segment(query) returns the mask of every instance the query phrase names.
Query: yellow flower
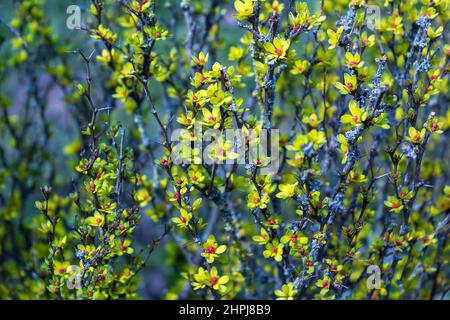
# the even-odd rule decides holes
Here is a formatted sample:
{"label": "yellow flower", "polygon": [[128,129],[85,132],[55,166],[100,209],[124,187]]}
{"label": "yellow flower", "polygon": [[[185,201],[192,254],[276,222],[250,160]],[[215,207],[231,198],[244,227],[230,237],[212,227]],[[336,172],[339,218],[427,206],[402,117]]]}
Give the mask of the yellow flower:
{"label": "yellow flower", "polygon": [[375,43],[375,35],[370,35],[368,38],[367,35],[364,31],[361,36],[361,44],[366,47],[372,47]]}
{"label": "yellow flower", "polygon": [[184,113],[181,114],[180,117],[177,118],[177,122],[182,125],[187,127],[188,129],[191,128],[195,121],[195,118],[193,113],[192,112],[188,112],[187,115]]}
{"label": "yellow flower", "polygon": [[169,31],[164,29],[163,30],[163,26],[159,24],[156,24],[156,25],[150,28],[148,27],[144,27],[145,32],[150,35],[151,38],[157,41],[160,40],[165,40],[169,34]]}
{"label": "yellow flower", "polygon": [[208,277],[207,275],[207,281],[209,282],[208,286],[220,292],[225,294],[226,290],[225,283],[226,285],[229,281],[229,277],[227,276],[221,276],[219,275],[216,267],[212,267]]}
{"label": "yellow flower", "polygon": [[207,287],[209,287],[222,293],[226,293],[226,289],[225,284],[229,282],[229,276],[221,276],[219,275],[216,267],[212,267],[209,272],[201,267],[200,266],[196,274],[194,274],[194,281],[191,281],[194,290],[198,290]]}
{"label": "yellow flower", "polygon": [[205,95],[205,90],[201,90],[195,93],[191,90],[189,90],[187,94],[186,107],[199,109],[203,107],[206,102]]}
{"label": "yellow flower", "polygon": [[428,78],[431,84],[432,83],[436,81],[440,81],[440,70],[438,69],[434,69],[436,70],[431,70],[427,72]]}
{"label": "yellow flower", "polygon": [[366,176],[362,173],[356,170],[351,170],[349,174],[348,178],[350,182],[361,183],[365,182],[367,181]]}
{"label": "yellow flower", "polygon": [[245,52],[244,48],[239,46],[232,46],[230,49],[228,59],[231,61],[239,61],[243,56]]}
{"label": "yellow flower", "polygon": [[276,13],[274,14],[281,15],[282,12],[284,8],[284,4],[278,3],[280,2],[276,0],[271,3],[267,2],[266,1],[265,8],[268,12]]}
{"label": "yellow flower", "polygon": [[433,244],[437,242],[437,239],[435,237],[433,233],[430,233],[432,234],[426,235],[421,239],[423,242],[424,247],[426,247]]}
{"label": "yellow flower", "polygon": [[110,30],[102,25],[99,25],[98,29],[91,35],[91,37],[98,40],[103,39],[111,43],[114,43],[117,39],[117,34],[115,34]]}
{"label": "yellow flower", "polygon": [[128,254],[132,254],[134,251],[134,250],[131,246],[131,240],[129,239],[122,240],[120,239],[116,239],[115,241],[115,245],[114,249],[116,254],[120,256],[121,256],[126,253]]}
{"label": "yellow flower", "polygon": [[349,4],[349,6],[363,6],[365,3],[365,1],[363,0],[351,0]]}
{"label": "yellow flower", "polygon": [[238,20],[247,20],[251,17],[253,16],[253,0],[237,0],[234,2],[234,6],[237,12],[238,13],[234,15]]}
{"label": "yellow flower", "polygon": [[124,86],[117,86],[115,90],[116,92],[112,97],[117,99],[124,103],[126,102],[128,97],[129,93],[128,89]]}
{"label": "yellow flower", "polygon": [[67,270],[70,265],[70,263],[65,261],[66,262],[62,262],[55,260],[53,266],[54,273],[57,275],[63,275],[65,274]]}
{"label": "yellow flower", "polygon": [[304,154],[300,151],[298,151],[291,157],[287,159],[287,163],[291,166],[295,168],[298,168],[302,166],[304,158]]}
{"label": "yellow flower", "polygon": [[441,4],[437,3],[443,1],[441,0],[435,0],[431,2],[431,0],[425,0],[428,1],[428,6],[424,6],[421,8],[420,15],[424,17],[426,17],[430,19],[433,19],[439,15],[439,13],[435,8],[430,5],[433,5],[437,7]]}
{"label": "yellow flower", "polygon": [[194,279],[195,280],[191,281],[191,285],[192,285],[194,290],[198,290],[204,288],[206,285],[206,279],[208,272],[204,269],[201,267],[199,267],[199,268],[195,274],[193,275]]}
{"label": "yellow flower", "polygon": [[266,259],[273,258],[274,258],[275,261],[279,262],[282,260],[283,248],[283,244],[279,243],[278,239],[274,239],[272,243],[267,243],[265,249],[267,249],[263,251],[263,254]]}
{"label": "yellow flower", "polygon": [[261,228],[261,234],[259,235],[254,235],[252,239],[256,242],[261,245],[266,245],[271,239],[267,231],[263,228]]}
{"label": "yellow flower", "polygon": [[431,120],[427,121],[427,129],[430,133],[434,133],[441,134],[443,133],[442,126],[443,128],[443,123],[441,122],[438,121],[440,120],[433,118],[435,119],[429,119]]}
{"label": "yellow flower", "polygon": [[203,173],[201,171],[197,171],[194,166],[191,166],[188,173],[189,174],[190,182],[191,184],[200,186],[201,188],[203,185],[204,180],[205,182],[205,177]]}
{"label": "yellow flower", "polygon": [[298,182],[297,182],[293,184],[280,184],[279,187],[280,191],[282,191],[275,195],[278,198],[284,199],[293,197],[295,195],[295,191],[296,187],[298,184]]}
{"label": "yellow flower", "polygon": [[361,62],[361,58],[359,53],[355,53],[354,55],[351,53],[346,51],[345,56],[347,64],[347,67],[351,69],[354,68],[359,68],[363,66],[364,62]]}
{"label": "yellow flower", "polygon": [[315,26],[319,25],[327,18],[324,16],[319,15],[321,14],[316,14],[310,15],[310,11],[306,2],[301,2],[296,4],[296,15],[292,12],[289,13],[289,23],[293,31],[294,32],[298,32],[302,29],[311,30]]}
{"label": "yellow flower", "polygon": [[267,207],[267,203],[271,200],[270,199],[267,194],[261,196],[263,197],[260,197],[258,193],[259,192],[253,191],[248,195],[248,207],[253,210],[253,209],[257,208],[264,209]]}
{"label": "yellow flower", "polygon": [[77,247],[77,249],[83,253],[85,257],[90,258],[91,258],[95,255],[97,251],[95,246],[85,245],[79,244]]}
{"label": "yellow flower", "polygon": [[214,235],[210,235],[205,243],[201,244],[204,251],[200,254],[207,260],[208,263],[213,263],[215,259],[219,257],[219,255],[225,252],[227,247],[225,245],[221,245],[219,246],[215,239]]}
{"label": "yellow flower", "polygon": [[344,135],[343,134],[339,134],[337,137],[337,139],[340,144],[340,149],[342,156],[343,154],[342,164],[344,164],[347,162],[348,154],[348,143]]}
{"label": "yellow flower", "polygon": [[114,60],[118,60],[120,56],[119,55],[114,49],[111,49],[111,52],[105,49],[103,49],[100,55],[96,57],[97,61],[98,61],[106,65],[107,64],[111,61],[111,57]]}
{"label": "yellow flower", "polygon": [[328,48],[329,49],[333,49],[337,46],[339,45],[339,40],[344,28],[342,26],[338,28],[336,32],[335,33],[332,29],[328,29],[327,32],[329,39],[328,41],[330,45]]}
{"label": "yellow flower", "polygon": [[193,215],[186,210],[182,208],[181,210],[180,208],[180,217],[176,217],[172,218],[172,222],[174,222],[178,227],[187,229]]}
{"label": "yellow flower", "polygon": [[227,106],[227,107],[231,105],[233,101],[233,99],[231,95],[228,91],[224,91],[219,87],[217,83],[209,86],[206,92],[206,96],[209,98],[209,102],[216,107]]}
{"label": "yellow flower", "polygon": [[139,189],[136,193],[134,197],[134,199],[138,202],[140,207],[146,207],[150,200],[151,200],[151,196],[148,191],[147,189]]}
{"label": "yellow flower", "polygon": [[349,104],[349,108],[351,115],[350,114],[346,114],[341,117],[341,122],[345,124],[350,124],[354,126],[359,126],[366,120],[367,116],[367,112],[363,111],[357,104],[353,99]]}
{"label": "yellow flower", "polygon": [[390,17],[387,23],[387,31],[390,31],[399,36],[403,35],[403,26],[402,22],[403,18],[399,16],[394,15]]}
{"label": "yellow flower", "polygon": [[220,126],[221,121],[222,117],[221,116],[220,107],[214,107],[213,109],[212,107],[212,112],[205,108],[202,109],[203,118],[204,118],[203,122],[202,122],[205,126],[212,127],[217,130]]}
{"label": "yellow flower", "polygon": [[449,57],[450,55],[450,45],[445,45],[444,48],[444,52],[447,57]]}
{"label": "yellow flower", "polygon": [[202,52],[200,52],[198,58],[194,56],[192,57],[193,63],[193,65],[200,66],[198,67],[203,67],[207,63],[209,58],[209,54],[206,54]]}
{"label": "yellow flower", "polygon": [[335,87],[339,90],[340,93],[345,95],[350,94],[352,94],[357,88],[357,79],[355,75],[344,74],[344,84],[343,84],[339,82],[335,83]]}
{"label": "yellow flower", "polygon": [[132,5],[130,6],[139,14],[143,13],[149,9],[151,4],[151,1],[142,1],[142,3],[137,1],[133,1]]}
{"label": "yellow flower", "polygon": [[324,144],[326,141],[326,137],[324,132],[323,131],[319,131],[315,129],[313,129],[307,134],[307,138],[309,142],[310,142],[313,144],[313,148],[314,150],[318,150],[320,146]]}
{"label": "yellow flower", "polygon": [[327,276],[326,276],[322,279],[317,281],[316,284],[317,287],[322,288],[320,292],[320,293],[322,296],[326,294],[328,292],[331,285],[331,279]]}
{"label": "yellow flower", "polygon": [[281,60],[285,60],[287,51],[289,48],[291,43],[289,39],[275,38],[272,43],[268,42],[264,44],[265,51],[266,50],[269,54],[268,53],[268,58],[269,60],[276,59]]}
{"label": "yellow flower", "polygon": [[402,201],[394,197],[390,196],[388,196],[388,199],[383,203],[388,207],[392,209],[390,211],[395,213],[396,212],[400,212],[403,208]]}
{"label": "yellow flower", "polygon": [[86,219],[86,223],[89,225],[96,227],[101,227],[104,225],[105,219],[103,215],[96,211],[93,217],[89,217]]}
{"label": "yellow flower", "polygon": [[276,229],[280,228],[280,218],[273,214],[265,221],[264,225],[268,228],[272,229]]}
{"label": "yellow flower", "polygon": [[306,60],[302,61],[301,60],[297,60],[296,62],[295,60],[295,64],[293,68],[290,72],[291,74],[296,75],[303,74],[306,70],[309,64],[310,63]]}
{"label": "yellow flower", "polygon": [[426,131],[426,129],[425,128],[420,131],[420,132],[413,127],[410,127],[408,131],[409,136],[408,139],[411,142],[415,144],[420,144],[423,142]]}
{"label": "yellow flower", "polygon": [[303,116],[302,118],[302,122],[309,125],[314,128],[316,128],[322,120],[319,119],[316,113],[311,113],[313,114]]}
{"label": "yellow flower", "polygon": [[227,159],[236,159],[240,156],[235,152],[232,150],[234,150],[234,146],[232,142],[224,139],[222,137],[210,145],[211,147],[209,155],[210,159],[214,161],[224,161]]}
{"label": "yellow flower", "polygon": [[[315,129],[313,129],[306,135],[298,134],[293,142],[293,145],[288,145],[286,148],[291,151],[297,151],[302,152],[302,146],[312,142],[314,150],[318,150],[320,146],[326,142],[326,137],[324,132],[323,131],[319,131]],[[301,162],[301,158],[296,161]]]}
{"label": "yellow flower", "polygon": [[283,285],[281,290],[275,290],[275,295],[278,297],[277,300],[293,300],[298,291],[294,290],[292,281],[290,283]]}
{"label": "yellow flower", "polygon": [[288,230],[285,235],[282,236],[280,240],[281,240],[282,243],[287,244],[291,247],[298,245],[304,245],[308,243],[308,237],[300,237],[297,233],[292,231],[293,230]]}

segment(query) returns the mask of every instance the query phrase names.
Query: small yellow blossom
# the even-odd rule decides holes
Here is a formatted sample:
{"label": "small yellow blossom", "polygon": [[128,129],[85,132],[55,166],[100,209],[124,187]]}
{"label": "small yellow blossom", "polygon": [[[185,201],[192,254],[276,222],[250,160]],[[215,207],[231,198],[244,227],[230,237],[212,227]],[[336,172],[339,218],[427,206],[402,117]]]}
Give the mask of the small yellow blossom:
{"label": "small yellow blossom", "polygon": [[247,20],[253,16],[254,9],[253,8],[253,0],[237,0],[234,2],[234,6],[237,12],[238,13],[234,15],[238,20]]}
{"label": "small yellow blossom", "polygon": [[335,86],[339,91],[340,93],[345,95],[350,94],[352,94],[357,88],[357,79],[355,75],[351,75],[346,73],[344,75],[344,84],[343,84],[339,82],[336,83]]}
{"label": "small yellow blossom", "polygon": [[361,57],[359,53],[355,53],[354,56],[352,53],[348,52],[346,52],[345,55],[347,66],[347,67],[351,69],[354,68],[359,68],[363,66],[364,62],[361,62]]}
{"label": "small yellow blossom", "polygon": [[295,296],[298,292],[297,290],[294,290],[292,281],[290,283],[283,285],[281,290],[275,290],[275,295],[278,297],[277,300],[293,300]]}
{"label": "small yellow blossom", "polygon": [[283,249],[283,244],[279,243],[278,239],[274,239],[273,241],[266,244],[265,249],[263,252],[264,257],[268,259],[272,258],[279,263],[282,259]]}
{"label": "small yellow blossom", "polygon": [[289,48],[291,43],[289,39],[278,38],[274,38],[273,43],[268,42],[264,44],[264,48],[268,53],[268,59],[271,60],[275,59],[278,60],[285,60],[286,58],[287,51]]}
{"label": "small yellow blossom", "polygon": [[295,194],[296,187],[298,184],[298,182],[297,182],[293,184],[280,184],[279,186],[280,192],[275,196],[278,198],[284,199],[293,197]]}
{"label": "small yellow blossom", "polygon": [[218,256],[223,253],[227,250],[225,245],[221,245],[219,246],[215,239],[214,235],[210,235],[205,243],[202,244],[203,251],[201,254],[207,261],[209,263],[213,263],[216,258],[217,260]]}
{"label": "small yellow blossom", "polygon": [[225,284],[229,283],[229,276],[220,276],[216,267],[212,267],[209,272],[201,267],[200,266],[196,274],[194,274],[194,279],[191,283],[194,290],[198,290],[207,287],[211,288],[217,291],[222,294],[226,292],[226,288]]}
{"label": "small yellow blossom", "polygon": [[206,54],[202,52],[200,52],[198,57],[193,56],[192,59],[193,65],[195,65],[201,67],[205,66],[208,61],[209,57],[209,54]]}
{"label": "small yellow blossom", "polygon": [[304,73],[309,65],[309,62],[306,60],[300,61],[302,60],[299,60],[295,61],[293,69],[289,72],[294,75],[299,75]]}
{"label": "small yellow blossom", "polygon": [[335,33],[332,29],[328,29],[327,32],[329,39],[328,41],[330,45],[328,48],[329,49],[333,49],[337,46],[339,45],[339,40],[341,35],[343,31],[343,26],[342,26],[338,28],[336,32]]}
{"label": "small yellow blossom", "polygon": [[408,131],[409,136],[408,139],[411,142],[415,144],[420,144],[423,142],[426,131],[426,129],[424,128],[420,131],[416,130],[414,127],[410,127]]}
{"label": "small yellow blossom", "polygon": [[391,209],[390,211],[395,213],[398,212],[402,211],[402,210],[404,207],[401,200],[391,196],[388,196],[388,200],[384,201],[384,204]]}
{"label": "small yellow blossom", "polygon": [[361,126],[364,121],[366,120],[367,116],[367,112],[363,111],[357,104],[353,99],[349,104],[349,109],[351,114],[346,114],[341,117],[341,122],[345,124],[350,124],[354,126]]}
{"label": "small yellow blossom", "polygon": [[87,224],[96,227],[101,227],[104,225],[105,219],[103,215],[98,212],[95,212],[94,216],[90,217],[87,218],[86,221]]}

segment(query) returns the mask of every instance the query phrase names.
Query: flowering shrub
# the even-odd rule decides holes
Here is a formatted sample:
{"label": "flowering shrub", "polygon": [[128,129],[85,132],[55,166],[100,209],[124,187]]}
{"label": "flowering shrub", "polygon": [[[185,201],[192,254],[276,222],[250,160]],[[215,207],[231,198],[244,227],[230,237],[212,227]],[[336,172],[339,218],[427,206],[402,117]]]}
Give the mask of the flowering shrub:
{"label": "flowering shrub", "polygon": [[[448,80],[450,49],[448,42],[448,0],[356,0],[288,1],[254,0],[219,1],[94,0],[80,12],[82,22],[77,30],[57,32],[42,0],[16,1],[9,20],[1,19],[0,114],[0,299],[121,299],[144,298],[175,299],[444,299],[449,289],[448,244],[450,202],[449,137],[450,120]],[[60,126],[62,116],[77,130]],[[230,140],[228,132],[239,133]]]}

